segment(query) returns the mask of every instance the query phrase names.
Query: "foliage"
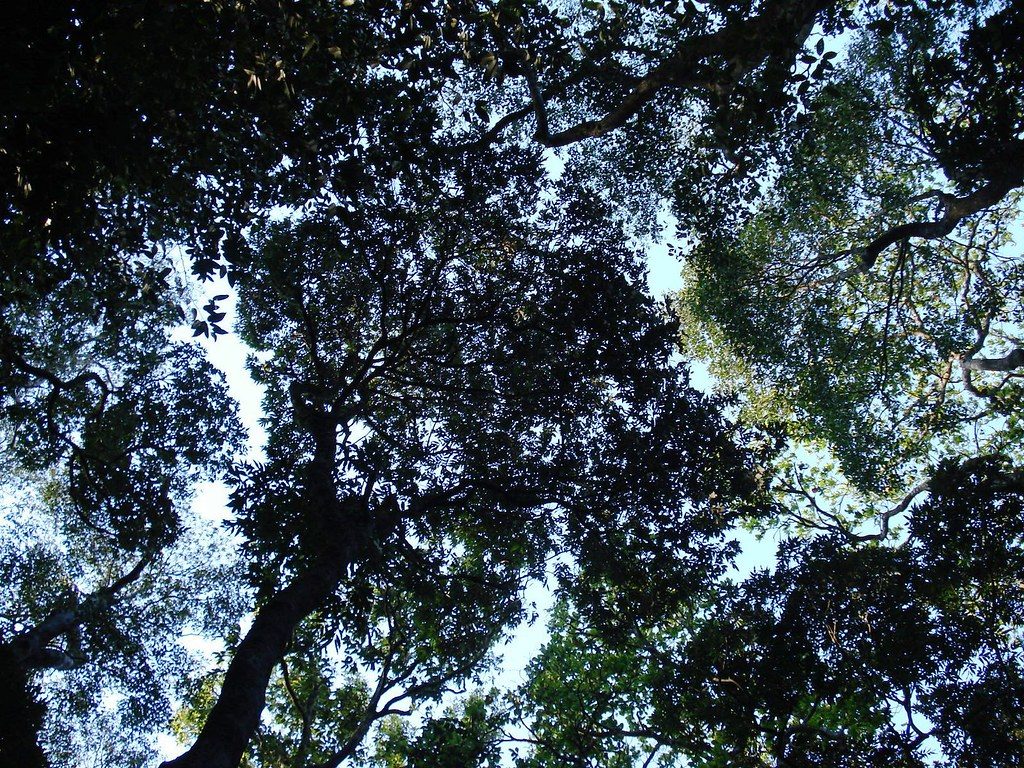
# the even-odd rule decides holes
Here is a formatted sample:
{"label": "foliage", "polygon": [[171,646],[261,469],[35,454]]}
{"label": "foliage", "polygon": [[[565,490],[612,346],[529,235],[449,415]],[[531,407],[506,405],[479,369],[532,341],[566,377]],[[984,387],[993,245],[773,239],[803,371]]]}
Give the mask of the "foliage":
{"label": "foliage", "polygon": [[[697,224],[699,241],[687,258],[687,279],[679,301],[687,348],[709,361],[722,386],[744,393],[747,419],[782,423],[794,439],[827,447],[853,486],[863,492],[899,494],[924,464],[948,455],[969,455],[976,440],[983,450],[1013,451],[1017,428],[1004,422],[1019,397],[1012,359],[1021,269],[1009,246],[1020,199],[1009,190],[1019,185],[1019,87],[1008,84],[1018,71],[1014,44],[1020,8],[968,10],[957,27],[910,8],[895,26],[870,26],[851,42],[829,83],[812,93],[801,129],[793,133],[781,154],[782,163],[757,200],[727,228],[706,229],[707,221]],[[948,88],[954,81],[975,95],[958,115]],[[985,155],[1000,156],[999,168],[973,164]]]}
{"label": "foliage", "polygon": [[[14,709],[2,747],[58,764],[151,762],[153,733],[169,721],[186,748],[173,768],[479,765],[1013,765],[1021,750],[1019,384],[1019,263],[1007,250],[1023,177],[1020,4],[803,0],[676,2],[199,0],[170,4],[57,2],[11,14],[0,127],[0,410],[3,522],[0,648]],[[557,591],[550,636],[519,691],[484,693],[496,648],[525,618],[524,588],[544,579]],[[227,385],[200,345],[233,332],[250,348],[249,373],[263,393],[264,450],[247,458]],[[685,240],[686,287],[664,307],[648,295],[643,248],[670,209]],[[784,528],[776,564],[743,576],[734,570],[736,525]],[[225,482],[230,499],[223,527],[189,511],[199,480]],[[709,362],[727,398],[697,392],[677,351],[680,338],[687,353]],[[181,644],[182,634],[198,635],[206,657]]]}
{"label": "foliage", "polygon": [[[658,611],[634,610],[613,628],[589,619],[565,602],[552,617],[552,639],[534,663],[520,704],[537,748],[528,764],[632,765],[650,755],[667,764],[722,766],[781,764],[808,765],[925,765],[944,754],[943,765],[1017,764],[1021,726],[1013,705],[1024,661],[1020,653],[1020,478],[1000,460],[988,457],[939,468],[931,497],[917,506],[909,538],[899,546],[853,545],[838,536],[783,541],[776,567],[722,582],[714,599],[697,608],[688,600],[659,605]],[[949,537],[947,524],[964,535]]]}

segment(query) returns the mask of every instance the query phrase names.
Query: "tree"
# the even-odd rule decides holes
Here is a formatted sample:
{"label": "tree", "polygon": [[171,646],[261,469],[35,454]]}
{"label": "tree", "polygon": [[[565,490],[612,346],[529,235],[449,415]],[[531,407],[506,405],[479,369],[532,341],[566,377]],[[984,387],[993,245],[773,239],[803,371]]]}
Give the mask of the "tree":
{"label": "tree", "polygon": [[1013,451],[1018,435],[1013,413],[1018,398],[1015,296],[1019,288],[1020,266],[1009,249],[1022,184],[1020,74],[1015,48],[1022,24],[1020,8],[966,10],[956,25],[931,18],[913,7],[862,32],[851,44],[831,80],[816,92],[803,119],[807,126],[791,137],[780,171],[760,198],[729,227],[707,232],[687,260],[691,271],[679,303],[693,352],[711,361],[722,384],[747,391],[750,418],[783,421],[795,438],[828,446],[851,483],[862,491],[900,493],[917,482],[918,460],[933,463],[948,453],[964,455],[973,440],[981,441],[981,451]]}
{"label": "tree", "polygon": [[[21,573],[3,644],[22,674],[42,660],[81,659],[85,671],[134,616],[143,640],[168,646],[189,615],[163,599],[168,621],[147,601],[174,592],[157,567],[182,543],[182,510],[196,472],[225,473],[253,619],[243,634],[229,609],[213,632],[226,643],[217,670],[192,670],[175,728],[194,743],[169,766],[337,765],[344,761],[494,763],[505,722],[517,712],[539,734],[528,761],[620,761],[646,739],[683,757],[782,764],[806,746],[819,708],[853,756],[916,755],[917,745],[893,740],[884,709],[897,693],[849,691],[849,681],[886,679],[892,661],[868,642],[841,659],[801,616],[833,617],[814,589],[887,606],[896,567],[922,567],[916,552],[847,527],[839,515],[816,519],[830,535],[792,542],[776,572],[731,585],[729,530],[743,518],[768,524],[787,512],[763,497],[776,433],[730,426],[720,400],[697,393],[674,355],[678,329],[644,292],[643,256],[626,235],[651,233],[652,212],[667,198],[696,243],[690,259],[700,278],[686,325],[715,324],[763,380],[779,383],[801,367],[793,323],[858,311],[820,300],[820,290],[874,277],[894,244],[946,235],[1019,187],[1017,9],[904,3],[885,10],[812,0],[707,3],[377,2],[242,3],[50,5],[44,13],[14,17],[3,126],[4,246],[13,267],[3,287],[0,353],[9,464],[44,500],[39,513],[60,526],[60,547]],[[935,716],[947,755],[1011,754],[1017,726],[1007,719],[1005,745],[975,723],[979,705],[1017,679],[1001,634],[1017,627],[995,589],[953,582],[996,613],[962,648],[1001,658],[964,682],[965,658],[930,640],[897,649]],[[545,576],[554,557],[565,607],[523,702],[471,697],[413,731],[391,717],[482,680],[492,646],[522,615],[523,583]],[[841,259],[779,298],[772,237],[800,249],[818,221],[798,205],[803,175],[814,178],[813,204],[853,226],[873,209],[830,189],[827,164],[877,187],[887,223],[858,249],[857,275]],[[857,388],[874,373],[854,371],[852,401],[802,388],[780,402],[792,436],[826,438],[864,490],[877,490],[921,453],[908,448],[876,472],[860,454],[886,452],[872,424],[849,442],[840,427],[877,408]],[[237,332],[254,351],[249,371],[265,392],[266,456],[244,462],[222,382],[180,335],[224,336],[231,298]],[[761,656],[785,660],[813,689],[802,703],[774,676],[734,708],[717,667]],[[1015,504],[1014,469],[995,460],[945,464],[997,517]],[[947,174],[938,221],[914,223],[896,215],[907,185],[943,181],[911,166],[922,152]],[[886,153],[885,88],[923,131],[909,150]],[[596,728],[572,739],[564,689],[582,671],[580,704]],[[823,40],[867,23],[876,36],[850,47],[852,75]],[[34,595],[44,563],[89,587]],[[911,351],[868,326],[858,348],[907,357]],[[964,356],[968,372],[1014,366],[1015,356],[982,357],[981,345]],[[870,114],[870,131],[833,131],[824,114]],[[599,677],[582,667],[578,627],[593,627]],[[124,687],[128,709],[164,696],[134,677]],[[926,616],[938,599],[922,582],[905,607]],[[623,671],[642,652],[665,662],[633,681]],[[620,715],[628,693],[653,691],[663,699]],[[954,115],[950,92],[973,92],[974,113]],[[999,220],[977,225],[978,237],[1001,237]],[[94,691],[117,688],[118,674],[98,675]],[[783,317],[789,324],[767,334],[755,321]],[[816,333],[841,346],[841,321]],[[941,496],[941,472],[915,517]],[[984,246],[970,244],[967,266],[979,269]],[[893,628],[919,614],[882,611]],[[1014,387],[1008,381],[994,401],[1005,409]],[[664,701],[697,690],[681,709]],[[762,336],[769,362],[750,354]],[[645,727],[616,732],[622,716]],[[739,332],[725,318],[746,312]]]}
{"label": "tree", "polygon": [[[447,611],[462,634],[478,626],[489,644],[514,615],[520,574],[541,575],[541,564],[550,552],[576,551],[581,559],[608,555],[608,544],[597,533],[606,526],[653,525],[667,515],[683,538],[702,533],[678,511],[680,501],[745,484],[743,460],[706,404],[686,386],[683,372],[668,362],[672,329],[636,288],[642,277],[640,256],[624,247],[598,204],[580,199],[567,175],[553,203],[536,198],[540,171],[530,162],[523,184],[511,188],[471,185],[454,176],[446,190],[415,188],[412,201],[386,187],[368,190],[357,216],[345,211],[272,225],[255,237],[251,276],[241,287],[243,336],[269,359],[254,372],[267,391],[268,462],[237,473],[233,501],[240,530],[261,548],[252,555],[267,580],[266,601],[226,673],[220,697],[194,747],[174,764],[235,764],[261,711],[267,680],[299,622],[316,607],[323,612],[351,566],[392,579],[415,567],[414,578],[441,585],[450,571],[476,573],[482,588],[467,589]],[[421,585],[412,591],[416,601],[445,599]],[[444,655],[447,642],[421,637],[418,653],[428,644]],[[508,170],[513,158],[494,157],[488,167]],[[702,455],[724,460],[703,466]]]}
{"label": "tree", "polygon": [[917,505],[908,539],[896,546],[852,544],[839,535],[784,540],[776,568],[721,582],[717,597],[696,607],[689,600],[667,601],[597,617],[580,610],[573,589],[553,616],[553,639],[534,662],[521,701],[521,718],[532,724],[530,739],[538,745],[530,765],[631,765],[648,757],[648,764],[715,766],[810,765],[926,765],[938,746],[948,765],[1018,765],[1022,730],[1014,701],[1019,697],[1022,659],[1015,638],[1020,623],[1019,473],[988,457],[938,468],[931,497]]}
{"label": "tree", "polygon": [[[3,654],[20,676],[60,669],[60,682],[49,686],[49,718],[96,709],[105,693],[125,696],[118,716],[110,723],[124,734],[148,734],[167,718],[171,705],[166,680],[184,668],[185,658],[176,640],[189,625],[211,629],[238,620],[238,599],[216,599],[223,616],[204,616],[193,601],[230,595],[230,564],[209,559],[223,548],[185,530],[194,482],[227,466],[240,432],[221,379],[192,345],[169,342],[163,327],[170,314],[165,306],[154,312],[146,301],[138,312],[123,297],[98,295],[82,275],[39,286],[11,281],[4,290],[3,353],[4,492],[7,510],[0,564],[5,586],[1,599]],[[51,744],[51,757],[72,746],[76,733],[63,731],[67,744]],[[9,739],[28,738],[13,731]]]}

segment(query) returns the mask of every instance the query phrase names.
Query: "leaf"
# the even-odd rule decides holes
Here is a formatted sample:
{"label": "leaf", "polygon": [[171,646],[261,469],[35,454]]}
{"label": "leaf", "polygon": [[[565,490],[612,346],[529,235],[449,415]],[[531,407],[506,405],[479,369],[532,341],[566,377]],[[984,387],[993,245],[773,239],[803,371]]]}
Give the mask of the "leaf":
{"label": "leaf", "polygon": [[890,35],[895,31],[895,21],[890,18],[883,18],[872,22],[867,25],[867,28],[872,31],[883,37]]}

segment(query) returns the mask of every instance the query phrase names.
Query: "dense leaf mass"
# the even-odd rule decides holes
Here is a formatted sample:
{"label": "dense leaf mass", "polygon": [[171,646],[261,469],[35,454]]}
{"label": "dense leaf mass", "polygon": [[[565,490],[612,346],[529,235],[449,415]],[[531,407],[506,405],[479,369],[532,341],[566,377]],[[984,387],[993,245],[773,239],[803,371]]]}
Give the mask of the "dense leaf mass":
{"label": "dense leaf mass", "polygon": [[[1021,259],[1014,246],[1024,174],[1024,5],[1000,1],[683,0],[188,0],[174,3],[59,1],[9,12],[0,75],[0,499],[1,764],[232,768],[648,766],[1016,766],[1023,755],[1024,476],[1021,472]],[[532,621],[538,592],[551,598],[546,641],[510,687],[497,656],[503,642]],[[651,295],[647,252],[664,247],[681,262],[683,289],[662,301]],[[247,366],[215,367],[224,348],[245,347]]]}

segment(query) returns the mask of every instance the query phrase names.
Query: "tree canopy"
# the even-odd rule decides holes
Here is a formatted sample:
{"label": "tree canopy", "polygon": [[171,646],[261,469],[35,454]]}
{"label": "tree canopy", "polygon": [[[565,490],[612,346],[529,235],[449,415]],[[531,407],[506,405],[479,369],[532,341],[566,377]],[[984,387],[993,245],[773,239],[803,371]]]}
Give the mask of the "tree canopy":
{"label": "tree canopy", "polygon": [[[1,765],[153,765],[156,735],[172,731],[182,746],[166,768],[334,768],[338,766],[1019,766],[1024,752],[1022,626],[1024,478],[1020,448],[1020,256],[1015,250],[1024,162],[1024,8],[1015,2],[736,0],[704,2],[505,0],[192,0],[176,3],[51,3],[12,11],[2,73],[0,375],[4,515],[0,567]],[[548,640],[513,690],[490,687],[496,649],[530,614],[524,592],[538,582],[554,592]],[[252,452],[224,377],[206,353],[229,333],[248,345],[248,374],[262,392],[263,446]],[[666,212],[675,224],[683,290],[661,302],[648,289],[645,249],[660,237]],[[741,528],[773,534],[779,552],[752,570],[737,566]],[[227,487],[223,521],[197,513],[193,502],[209,480]],[[695,387],[693,360],[712,371],[711,394]]]}

